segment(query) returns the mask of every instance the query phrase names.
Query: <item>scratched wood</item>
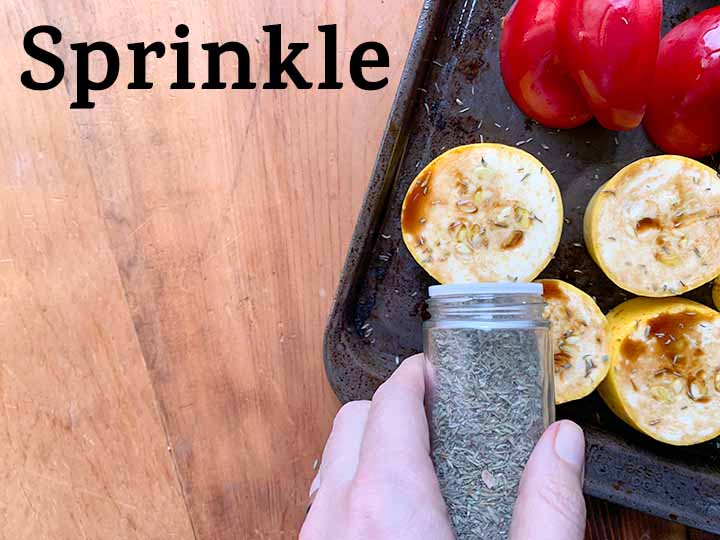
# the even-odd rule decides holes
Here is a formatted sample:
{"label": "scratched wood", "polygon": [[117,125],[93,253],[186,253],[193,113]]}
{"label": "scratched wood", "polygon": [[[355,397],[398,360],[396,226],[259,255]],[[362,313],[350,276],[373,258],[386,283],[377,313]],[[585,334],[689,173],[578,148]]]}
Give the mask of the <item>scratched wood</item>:
{"label": "scratched wood", "polygon": [[[174,77],[173,56],[148,61],[153,90],[129,91],[129,54],[121,50],[122,68],[117,86],[96,94],[94,111],[68,111],[76,89],[72,81],[43,94],[22,89],[16,76],[0,78],[4,96],[11,96],[0,114],[2,175],[0,182],[0,394],[5,408],[0,420],[0,538],[155,538],[254,539],[294,538],[304,515],[307,488],[338,405],[323,376],[320,336],[420,6],[420,0],[297,0],[284,2],[208,0],[192,2],[81,0],[12,0],[0,7],[10,30],[0,36],[6,73],[17,74],[30,66],[20,47],[26,29],[45,22],[61,28],[65,39],[59,48],[71,75],[75,65],[67,43],[105,39],[121,48],[132,41],[172,41],[175,24],[186,23],[190,29],[192,79],[201,84],[206,73],[200,42],[240,40],[251,50],[253,79],[261,83],[267,70],[267,44],[262,24],[282,23],[284,39],[311,43],[297,64],[311,81],[321,81],[323,53],[318,24],[339,24],[339,72],[346,85],[341,91],[253,91],[167,90]],[[592,504],[589,538],[668,539],[682,538],[684,528],[612,506]],[[353,47],[366,40],[379,40],[391,51],[390,86],[376,93],[362,92],[349,83],[348,62]],[[236,66],[230,57],[222,63],[228,81]],[[93,72],[102,74],[102,66],[93,61]]]}
{"label": "scratched wood", "polygon": [[40,97],[20,88],[18,77],[23,63],[21,37],[31,22],[46,19],[41,5],[4,3],[0,10],[7,24],[0,36],[4,75],[0,81],[0,94],[6,98],[0,116],[0,384],[0,538],[11,540],[102,538],[143,539],[193,539],[193,533],[156,402],[97,197],[91,171],[82,156],[87,147],[60,92]]}
{"label": "scratched wood", "polygon": [[[95,196],[127,298],[134,325],[155,390],[195,529],[199,538],[291,538],[296,534],[306,506],[306,491],[337,405],[322,371],[320,338],[336,281],[395,87],[376,93],[361,92],[349,84],[341,91],[169,91],[175,62],[151,61],[149,78],[157,86],[151,91],[129,92],[122,84],[99,94],[93,111],[74,111],[71,116],[83,145],[72,153],[94,182]],[[385,4],[379,0],[367,2],[182,2],[168,12],[165,2],[46,2],[48,21],[62,29],[67,42],[105,38],[118,44],[146,40],[173,41],[173,27],[182,22],[190,27],[192,76],[201,83],[206,69],[199,43],[237,39],[249,45],[256,81],[267,71],[267,44],[261,25],[282,22],[285,40],[308,41],[312,45],[297,64],[310,80],[321,81],[324,52],[317,24],[340,23],[340,75],[347,83],[349,54],[360,41],[376,40],[389,44],[392,68],[387,73],[396,83],[419,11],[417,0]],[[23,95],[27,102],[50,110],[49,100],[69,102],[73,84],[45,94]],[[131,67],[123,65],[120,80],[128,81]],[[227,74],[236,67],[231,59],[222,65]]]}

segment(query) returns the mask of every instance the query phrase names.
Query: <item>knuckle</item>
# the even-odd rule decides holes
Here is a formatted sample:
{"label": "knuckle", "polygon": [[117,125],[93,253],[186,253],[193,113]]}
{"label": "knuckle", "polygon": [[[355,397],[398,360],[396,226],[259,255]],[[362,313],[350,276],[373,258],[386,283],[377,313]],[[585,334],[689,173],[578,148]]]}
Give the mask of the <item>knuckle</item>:
{"label": "knuckle", "polygon": [[372,403],[376,406],[388,400],[388,399],[392,393],[392,387],[386,382],[379,386],[372,396]]}
{"label": "knuckle", "polygon": [[540,497],[559,515],[566,520],[568,526],[581,533],[585,529],[586,511],[585,503],[581,488],[577,483],[563,480],[550,476],[543,484],[539,491]]}
{"label": "knuckle", "polygon": [[366,416],[370,406],[370,401],[353,401],[347,403],[342,406],[336,415],[333,425],[333,429],[341,429],[347,425],[356,422]]}
{"label": "knuckle", "polygon": [[375,392],[372,399],[373,404],[377,407],[383,407],[388,402],[392,402],[410,391],[407,384],[402,381],[389,381],[382,384]]}
{"label": "knuckle", "polygon": [[[353,481],[347,500],[348,529],[354,532],[352,539],[373,540],[387,540],[408,537],[408,532],[417,526],[418,521],[427,522],[427,517],[435,514],[437,510],[434,504],[427,504],[433,500],[426,487],[413,481],[406,483],[400,474],[380,479],[375,473],[357,475]],[[424,517],[420,520],[419,515],[421,511]],[[412,484],[412,491],[406,490]],[[442,515],[437,522],[442,522]]]}
{"label": "knuckle", "polygon": [[422,477],[424,471],[397,466],[397,461],[401,460],[403,456],[396,456],[391,453],[387,453],[387,461],[376,461],[368,464],[364,464],[358,469],[355,480],[358,486],[372,491],[376,496],[385,489],[397,494],[412,494],[423,488],[426,483],[426,477]]}
{"label": "knuckle", "polygon": [[348,517],[354,531],[358,538],[376,538],[378,534],[382,532],[383,527],[378,516],[383,515],[383,508],[387,508],[387,498],[381,485],[367,477],[355,478],[347,500],[347,507]]}
{"label": "knuckle", "polygon": [[[423,382],[418,382],[418,380],[405,377],[394,379],[392,378],[380,385],[373,396],[373,403],[376,404],[380,402],[404,401],[413,402],[423,400],[425,388]],[[421,380],[423,375],[420,375]]]}
{"label": "knuckle", "polygon": [[361,507],[375,500],[382,493],[383,479],[371,471],[369,471],[365,468],[361,468],[357,472],[352,482],[349,501],[352,507]]}
{"label": "knuckle", "polygon": [[431,465],[429,471],[423,467],[416,467],[398,466],[397,462],[402,461],[402,455],[396,459],[387,453],[388,460],[375,460],[370,463],[364,463],[360,465],[353,480],[352,491],[359,506],[368,504],[377,505],[380,509],[387,505],[396,506],[399,498],[406,501],[417,498],[419,494],[424,493],[429,485],[435,485],[428,481],[435,478]]}

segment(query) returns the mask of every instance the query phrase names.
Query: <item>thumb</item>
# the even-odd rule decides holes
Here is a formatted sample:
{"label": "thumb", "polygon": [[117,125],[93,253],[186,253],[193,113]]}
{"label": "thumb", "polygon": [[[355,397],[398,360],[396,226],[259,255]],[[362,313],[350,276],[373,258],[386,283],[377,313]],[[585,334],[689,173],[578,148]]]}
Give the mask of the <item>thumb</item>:
{"label": "thumb", "polygon": [[560,421],[550,426],[537,444],[525,468],[521,481],[513,517],[510,536],[510,540],[582,540],[584,536],[586,512],[582,489],[584,470],[584,450],[585,444],[582,430],[571,421]]}

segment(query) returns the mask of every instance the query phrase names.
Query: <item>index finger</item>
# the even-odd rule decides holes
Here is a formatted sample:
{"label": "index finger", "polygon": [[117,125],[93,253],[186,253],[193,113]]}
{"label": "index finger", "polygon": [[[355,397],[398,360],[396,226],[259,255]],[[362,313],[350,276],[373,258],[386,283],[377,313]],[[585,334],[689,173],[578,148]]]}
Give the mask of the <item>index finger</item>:
{"label": "index finger", "polygon": [[430,449],[428,425],[424,407],[425,387],[425,355],[419,354],[406,359],[386,383],[380,386],[373,397],[365,429],[364,437],[360,453],[359,473],[374,469],[387,473],[399,463],[410,463],[416,466],[432,466],[429,456]]}

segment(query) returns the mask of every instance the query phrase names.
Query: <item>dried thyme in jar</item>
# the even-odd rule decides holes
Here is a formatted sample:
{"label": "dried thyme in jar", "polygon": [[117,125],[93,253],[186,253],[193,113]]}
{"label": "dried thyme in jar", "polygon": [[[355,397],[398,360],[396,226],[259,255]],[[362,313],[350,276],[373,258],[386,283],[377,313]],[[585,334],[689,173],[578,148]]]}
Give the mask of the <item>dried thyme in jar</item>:
{"label": "dried thyme in jar", "polygon": [[428,308],[430,317],[423,325],[424,352],[432,367],[428,405],[433,459],[440,484],[458,540],[482,538],[486,540],[507,539],[519,481],[526,462],[535,444],[544,430],[554,419],[553,376],[548,322],[542,316],[544,305],[541,285],[529,283],[443,285],[431,287]]}

